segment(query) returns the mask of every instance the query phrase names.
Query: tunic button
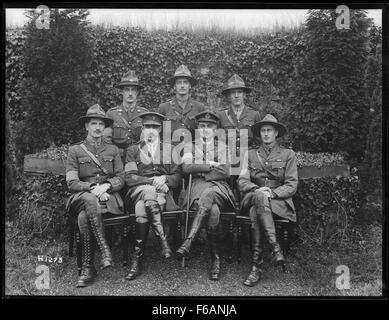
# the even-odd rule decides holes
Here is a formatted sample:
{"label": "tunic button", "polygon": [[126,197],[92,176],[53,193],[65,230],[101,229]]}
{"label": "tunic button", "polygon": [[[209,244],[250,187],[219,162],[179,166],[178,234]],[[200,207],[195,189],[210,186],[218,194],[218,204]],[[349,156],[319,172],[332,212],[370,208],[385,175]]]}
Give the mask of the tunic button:
{"label": "tunic button", "polygon": [[[268,165],[268,162],[265,162],[266,165]],[[267,179],[267,178],[266,177],[266,179]]]}

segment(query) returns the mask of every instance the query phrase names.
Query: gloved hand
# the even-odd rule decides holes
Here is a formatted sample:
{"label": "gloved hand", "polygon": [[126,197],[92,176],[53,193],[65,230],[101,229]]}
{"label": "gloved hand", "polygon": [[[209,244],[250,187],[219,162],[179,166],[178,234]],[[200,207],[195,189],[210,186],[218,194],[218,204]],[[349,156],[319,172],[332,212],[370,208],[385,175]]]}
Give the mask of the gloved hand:
{"label": "gloved hand", "polygon": [[161,175],[163,176],[156,176],[152,177],[153,183],[153,187],[154,185],[157,189],[161,189],[166,182],[166,180],[167,180],[165,175]]}
{"label": "gloved hand", "polygon": [[100,185],[96,185],[92,187],[91,188],[91,192],[99,198],[102,194],[107,192],[110,187],[111,187],[109,183],[105,183]]}
{"label": "gloved hand", "polygon": [[265,194],[268,198],[272,198],[272,192],[270,188],[268,187],[263,187],[256,189],[255,192],[261,192]]}
{"label": "gloved hand", "polygon": [[105,202],[106,200],[107,202],[110,196],[109,194],[105,192],[106,193],[104,193],[99,197],[99,201]]}
{"label": "gloved hand", "polygon": [[213,161],[209,161],[209,164],[213,167],[218,167],[222,164],[221,163]]}

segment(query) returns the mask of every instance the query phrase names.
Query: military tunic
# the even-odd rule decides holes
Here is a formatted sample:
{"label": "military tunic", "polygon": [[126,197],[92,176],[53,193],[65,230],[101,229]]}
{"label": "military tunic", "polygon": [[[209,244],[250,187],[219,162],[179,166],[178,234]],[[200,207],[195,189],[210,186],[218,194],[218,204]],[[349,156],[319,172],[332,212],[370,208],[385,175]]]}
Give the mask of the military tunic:
{"label": "military tunic", "polygon": [[[147,151],[146,143],[143,141],[138,144],[129,147],[127,151],[125,170],[125,181],[129,189],[129,195],[134,203],[138,202],[141,189],[137,187],[144,185],[152,185],[152,177],[166,175],[166,184],[169,188],[166,207],[178,209],[175,204],[172,195],[174,189],[180,186],[181,182],[181,173],[179,164],[177,162],[177,156],[174,156],[174,150],[172,151],[171,145],[159,143],[159,149],[153,159],[152,155]],[[172,158],[175,157],[176,161]]]}
{"label": "military tunic", "polygon": [[241,151],[240,150],[240,140],[239,133],[241,129],[248,129],[248,145],[251,145],[253,141],[253,134],[251,128],[253,124],[261,120],[260,114],[254,107],[248,106],[244,106],[244,107],[240,116],[238,120],[236,113],[233,110],[232,106],[227,108],[218,112],[217,116],[218,115],[220,119],[220,127],[226,130],[231,129],[236,129],[237,133],[237,152]]}
{"label": "military tunic", "polygon": [[[215,140],[206,147],[201,140],[197,140],[191,145],[185,146],[182,167],[183,173],[192,174],[192,183],[190,195],[190,208],[197,201],[199,201],[199,205],[202,206],[202,197],[204,197],[210,189],[216,193],[217,197],[221,202],[217,204],[220,206],[220,210],[230,207],[235,208],[235,198],[233,193],[229,186],[227,180],[230,176],[230,167],[228,159],[229,159],[227,148],[223,142],[218,142]],[[217,167],[211,167],[208,161],[213,161],[221,163],[221,165]],[[187,204],[187,193],[185,193],[183,205]],[[190,163],[190,158],[193,162]],[[186,191],[188,192],[188,187]]]}
{"label": "military tunic", "polygon": [[292,196],[297,192],[298,176],[296,158],[294,151],[281,147],[276,143],[268,155],[263,145],[256,149],[249,150],[245,157],[245,166],[240,175],[237,181],[239,189],[244,196],[241,206],[243,212],[247,211],[252,204],[250,201],[252,193],[260,187],[268,186],[276,196],[270,200],[270,206],[273,213],[283,218],[296,222],[296,216],[295,207],[292,200]]}
{"label": "military tunic", "polygon": [[[165,121],[171,121],[171,126],[172,138],[175,130],[180,129],[185,129],[189,130],[192,136],[192,141],[195,138],[194,133],[195,128],[196,130],[196,121],[194,117],[199,113],[205,110],[205,106],[200,102],[196,101],[189,97],[186,105],[184,109],[178,104],[176,96],[171,100],[163,103],[159,105],[158,112],[165,116]],[[177,145],[181,141],[173,141],[173,144]]]}
{"label": "military tunic", "polygon": [[[87,139],[78,144],[73,145],[69,148],[66,166],[66,179],[69,191],[74,194],[69,199],[67,205],[68,210],[77,210],[75,206],[85,192],[89,192],[91,186],[95,184],[102,184],[108,182],[113,186],[108,192],[110,195],[109,199],[106,203],[107,212],[114,214],[122,214],[123,207],[123,203],[118,192],[124,185],[124,173],[123,164],[120,157],[118,147],[103,141],[99,147],[92,145]],[[107,171],[107,175],[100,169],[80,145],[83,143],[90,152],[98,159],[101,164]]]}
{"label": "military tunic", "polygon": [[112,126],[113,128],[113,143],[121,149],[125,149],[131,145],[139,142],[142,124],[142,118],[134,118],[142,113],[149,111],[145,108],[136,105],[135,107],[129,109],[129,112],[127,113],[123,105],[115,107],[111,108],[107,111],[106,116],[114,121]]}

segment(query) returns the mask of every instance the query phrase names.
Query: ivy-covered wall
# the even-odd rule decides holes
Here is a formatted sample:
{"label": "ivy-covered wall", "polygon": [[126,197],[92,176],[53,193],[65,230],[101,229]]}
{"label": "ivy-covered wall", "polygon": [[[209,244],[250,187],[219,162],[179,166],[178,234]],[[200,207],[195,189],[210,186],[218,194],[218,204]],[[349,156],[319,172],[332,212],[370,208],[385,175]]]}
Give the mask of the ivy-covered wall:
{"label": "ivy-covered wall", "polygon": [[[68,105],[68,112],[60,115],[61,122],[73,121],[79,116],[83,115],[89,106],[97,102],[106,110],[121,102],[120,93],[113,87],[128,69],[135,69],[145,87],[140,97],[140,103],[151,109],[157,108],[160,103],[170,98],[173,93],[167,82],[179,64],[186,64],[199,81],[193,89],[193,96],[212,107],[222,108],[226,102],[223,97],[219,95],[228,78],[234,73],[240,74],[253,91],[248,97],[249,103],[260,110],[262,114],[272,112],[280,121],[287,118],[288,99],[291,84],[296,80],[296,64],[304,53],[304,34],[298,32],[286,34],[268,35],[246,38],[216,34],[212,36],[183,32],[149,31],[135,28],[131,29],[118,28],[106,29],[94,27],[89,30],[90,39],[93,44],[92,57],[88,70],[82,76],[82,83],[88,86],[90,101],[83,103],[82,108]],[[20,87],[26,78],[23,52],[26,39],[25,30],[7,30],[6,41],[6,61],[7,65],[6,86],[7,105],[10,111],[11,121],[17,122],[27,118],[25,112],[28,107],[26,99],[22,104]],[[27,143],[28,147],[24,154],[36,152],[48,146],[50,142],[59,145],[67,142],[72,143],[80,139],[82,131],[75,129],[70,131],[64,142],[64,136],[50,129],[48,125],[46,135],[42,133]],[[47,123],[54,126],[51,116],[40,113],[40,117],[47,118]],[[51,139],[41,139],[43,135]]]}
{"label": "ivy-covered wall", "polygon": [[[365,67],[367,56],[374,55],[381,36],[381,28],[371,28],[370,34],[366,34],[368,23],[362,11],[352,15],[353,24],[362,22],[351,43],[347,33],[334,30],[327,30],[335,16],[322,11],[313,11],[305,27],[298,31],[248,37],[220,34],[207,35],[178,31],[148,31],[138,28],[107,28],[89,26],[85,30],[91,50],[87,69],[79,74],[77,81],[80,85],[73,91],[81,97],[76,104],[69,102],[62,107],[64,101],[48,101],[56,92],[59,83],[48,84],[46,100],[39,94],[42,104],[48,104],[60,116],[61,122],[57,124],[49,109],[39,113],[38,120],[42,118],[48,125],[37,128],[39,135],[32,130],[28,141],[20,141],[23,155],[41,150],[53,143],[57,145],[76,142],[82,137],[82,130],[74,126],[68,131],[60,125],[74,122],[77,117],[83,115],[89,106],[97,102],[106,110],[121,102],[120,92],[113,87],[128,69],[135,69],[145,87],[139,101],[149,109],[155,109],[161,102],[170,98],[173,93],[167,82],[179,64],[186,64],[200,83],[192,89],[194,97],[215,108],[222,108],[227,102],[219,95],[228,78],[234,73],[239,73],[253,90],[248,99],[250,104],[257,108],[262,114],[271,113],[293,130],[284,140],[298,151],[331,152],[359,150],[348,147],[366,143],[356,132],[360,132],[361,119],[365,119],[371,92],[380,88],[379,82],[373,89],[367,80],[371,78],[377,79],[375,70]],[[27,97],[20,90],[29,77],[26,73],[31,67],[26,65],[26,29],[13,29],[6,32],[6,86],[7,108],[14,128],[20,127],[17,122],[24,120],[34,123],[25,113],[37,99],[33,96]],[[334,57],[335,53],[348,47],[359,57],[358,70],[350,69],[353,60],[346,54]],[[67,61],[67,56],[53,51],[51,64],[56,60],[59,65],[72,66],[76,60]],[[328,42],[319,40],[324,37],[317,35],[325,30],[328,34]],[[327,52],[328,45],[338,47],[338,51]],[[45,60],[38,63],[44,68]],[[359,93],[354,95],[356,88]]]}

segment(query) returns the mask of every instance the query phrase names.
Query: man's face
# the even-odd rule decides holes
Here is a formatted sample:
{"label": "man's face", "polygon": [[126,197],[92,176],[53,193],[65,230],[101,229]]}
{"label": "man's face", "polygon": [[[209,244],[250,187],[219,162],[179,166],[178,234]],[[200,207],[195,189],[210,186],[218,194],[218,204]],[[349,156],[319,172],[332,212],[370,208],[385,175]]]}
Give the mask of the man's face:
{"label": "man's face", "polygon": [[278,134],[278,131],[271,125],[263,125],[260,130],[261,140],[262,138],[263,143],[268,144],[270,144],[275,141]]}
{"label": "man's face", "polygon": [[198,128],[200,137],[202,139],[210,139],[213,137],[214,137],[217,127],[217,125],[213,123],[207,122],[199,122]]}
{"label": "man's face", "polygon": [[177,78],[175,82],[174,88],[176,93],[181,95],[185,95],[188,94],[191,87],[189,80],[186,78]]}
{"label": "man's face", "polygon": [[230,100],[233,106],[238,107],[239,107],[243,104],[245,96],[246,96],[244,91],[241,89],[232,89],[229,94]]}
{"label": "man's face", "polygon": [[85,123],[85,127],[88,133],[88,136],[94,138],[98,138],[103,136],[105,127],[105,123],[103,120],[96,118],[92,118],[87,122]]}
{"label": "man's face", "polygon": [[155,142],[158,138],[161,131],[161,126],[157,125],[145,124],[142,128],[141,139],[142,139],[147,142]]}
{"label": "man's face", "polygon": [[138,94],[138,88],[135,86],[125,86],[127,87],[123,87],[122,90],[123,102],[126,102],[127,104],[131,104],[136,101]]}

